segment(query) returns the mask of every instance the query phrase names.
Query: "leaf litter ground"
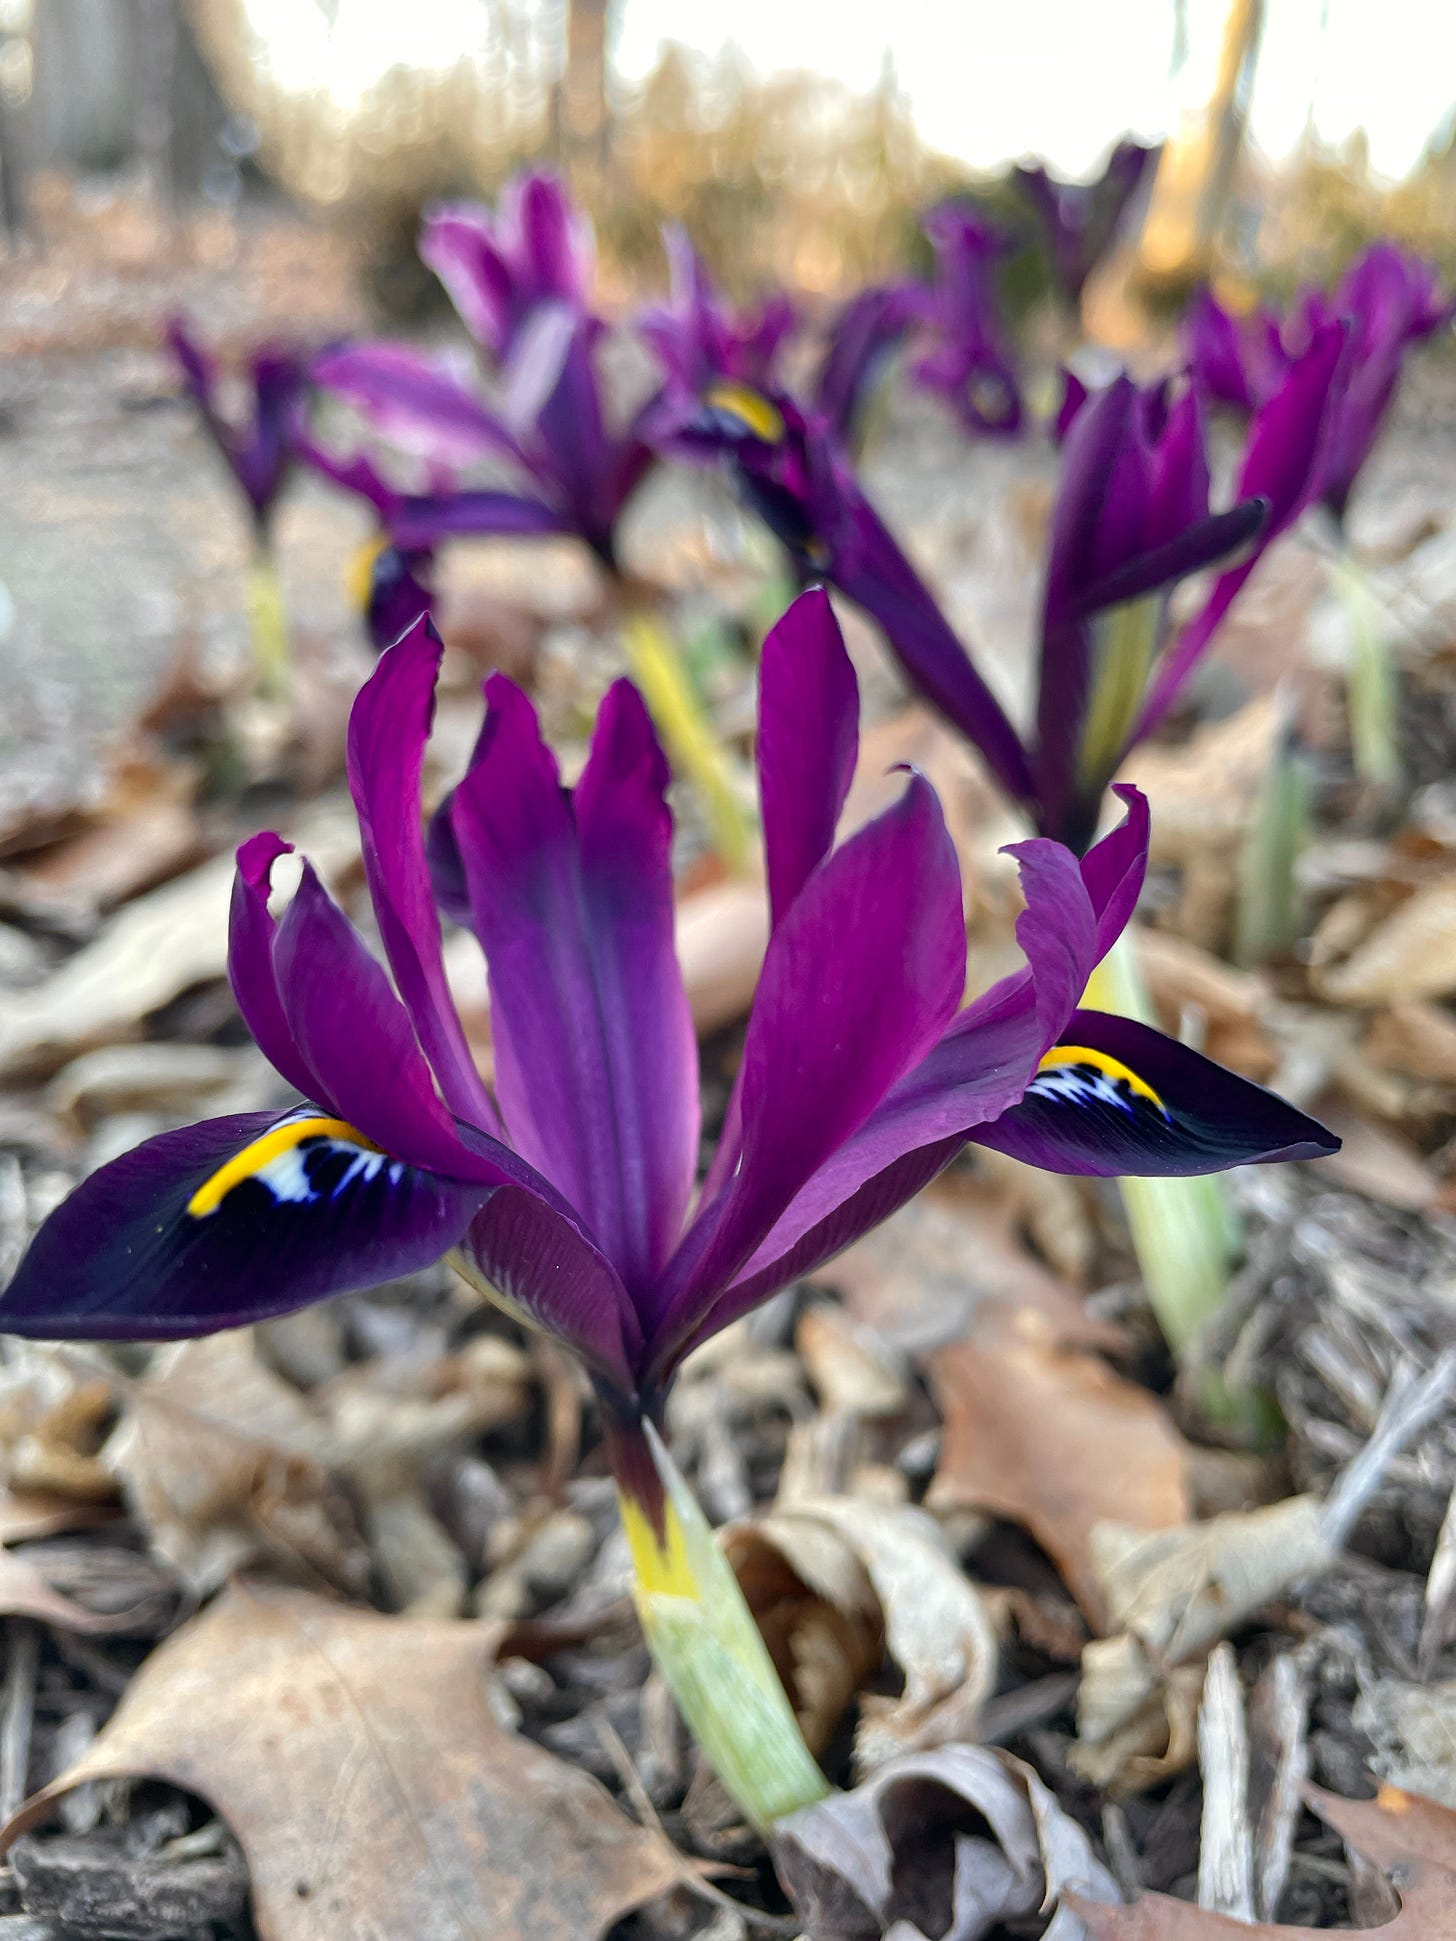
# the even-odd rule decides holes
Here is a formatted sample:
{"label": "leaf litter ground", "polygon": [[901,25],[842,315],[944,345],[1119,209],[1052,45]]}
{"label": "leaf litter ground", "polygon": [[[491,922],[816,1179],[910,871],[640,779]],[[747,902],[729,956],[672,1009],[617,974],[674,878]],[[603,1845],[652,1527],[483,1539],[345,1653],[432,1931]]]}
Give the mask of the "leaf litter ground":
{"label": "leaf litter ground", "polygon": [[[891,1226],[700,1356],[669,1412],[675,1451],[725,1538],[817,1753],[856,1801],[848,1817],[792,1830],[770,1856],[698,1765],[640,1643],[595,1423],[572,1370],[439,1272],[236,1337],[154,1351],[6,1348],[0,1378],[1,1813],[28,1808],[0,1880],[0,1938],[612,1935],[637,1941],[827,1934],[1040,1932],[1047,1880],[1177,1896],[1185,1911],[1066,1909],[1095,1936],[1213,1930],[1217,1913],[1318,1928],[1391,1920],[1389,1869],[1423,1858],[1396,1924],[1416,1936],[1448,1931],[1456,1785],[1456,1234],[1456,967],[1438,953],[1456,883],[1456,675],[1449,481],[1431,456],[1456,397],[1433,373],[1374,474],[1365,539],[1395,614],[1415,789],[1400,815],[1356,787],[1344,749],[1317,561],[1299,553],[1251,605],[1178,750],[1146,761],[1159,845],[1144,966],[1169,1023],[1197,1025],[1214,1053],[1341,1118],[1341,1167],[1239,1180],[1246,1263],[1202,1353],[1275,1397],[1289,1431],[1272,1456],[1220,1447],[1156,1342],[1112,1193],[990,1166],[957,1169]],[[277,1088],[233,1019],[219,956],[230,844],[268,820],[300,835],[346,899],[359,880],[338,769],[343,714],[361,671],[339,578],[354,526],[332,502],[301,493],[283,538],[308,702],[299,721],[269,717],[241,691],[241,541],[203,449],[146,349],[102,347],[57,323],[6,364],[7,545],[20,624],[2,650],[12,710],[0,762],[0,1270],[74,1176],[167,1123],[272,1102]],[[977,459],[919,413],[890,428],[873,479],[967,628],[1015,676],[1043,481],[1001,453]],[[464,642],[440,738],[464,746],[476,663],[505,660],[532,681],[558,738],[578,740],[614,664],[611,616],[574,563],[503,548],[470,559],[452,590]],[[1322,820],[1309,862],[1309,950],[1255,972],[1230,970],[1232,868],[1279,678],[1292,688],[1320,767]],[[1013,902],[997,844],[1017,835],[950,738],[902,701],[871,644],[853,640],[873,714],[860,797],[908,755],[942,788],[969,879],[973,976],[1006,969]],[[682,911],[711,1106],[725,1100],[761,938],[742,887],[718,879],[687,801]],[[697,489],[650,499],[631,545],[685,627],[705,572],[740,611],[758,566],[719,501]],[[741,743],[752,717],[749,663],[723,649],[707,680],[723,733]],[[1308,1781],[1347,1801],[1387,1785],[1380,1823],[1319,1811]]]}

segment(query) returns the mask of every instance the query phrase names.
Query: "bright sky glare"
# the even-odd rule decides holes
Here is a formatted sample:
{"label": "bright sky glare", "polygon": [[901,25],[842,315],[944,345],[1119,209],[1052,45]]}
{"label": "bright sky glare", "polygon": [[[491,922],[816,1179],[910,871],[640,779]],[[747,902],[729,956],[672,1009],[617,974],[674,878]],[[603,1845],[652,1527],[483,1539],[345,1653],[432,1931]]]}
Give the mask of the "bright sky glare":
{"label": "bright sky glare", "polygon": [[[876,85],[888,56],[923,139],[946,153],[987,169],[1029,151],[1042,154],[1066,172],[1086,171],[1125,130],[1153,136],[1170,132],[1209,96],[1228,0],[1183,0],[1187,46],[1174,72],[1176,0],[896,0],[891,8],[832,0],[735,0],[731,9],[684,4],[684,0],[616,0],[615,71],[628,82],[649,74],[667,39],[712,54],[730,40],[760,73],[810,68],[861,92]],[[1288,155],[1311,120],[1321,137],[1336,143],[1363,125],[1375,169],[1393,179],[1407,173],[1456,106],[1456,8],[1447,0],[1270,0],[1251,113],[1254,139],[1272,157]],[[478,43],[490,7],[479,0],[337,0],[332,36],[321,10],[296,0],[245,0],[253,22],[268,43],[274,71],[284,86],[309,90],[322,84],[344,106],[359,98],[392,63],[445,66]],[[557,13],[565,0],[515,0],[514,12]]]}

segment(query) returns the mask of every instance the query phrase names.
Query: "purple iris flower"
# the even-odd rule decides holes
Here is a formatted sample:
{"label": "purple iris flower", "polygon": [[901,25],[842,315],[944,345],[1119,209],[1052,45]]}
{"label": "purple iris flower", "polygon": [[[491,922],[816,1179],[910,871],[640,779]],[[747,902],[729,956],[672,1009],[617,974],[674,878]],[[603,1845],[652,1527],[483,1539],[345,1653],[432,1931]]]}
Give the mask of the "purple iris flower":
{"label": "purple iris flower", "polygon": [[243,384],[248,396],[243,416],[234,419],[222,404],[224,377],[215,357],[179,315],[166,323],[165,341],[213,441],[248,502],[256,536],[266,543],[276,502],[288,478],[292,462],[289,429],[295,406],[305,386],[304,365],[298,357],[278,347],[263,346],[248,357]]}
{"label": "purple iris flower", "polygon": [[1015,370],[1001,324],[996,283],[996,262],[1010,247],[1010,239],[969,208],[946,202],[927,215],[924,226],[936,254],[936,274],[923,319],[929,347],[914,367],[916,382],[944,398],[970,432],[1013,435],[1022,427],[1023,407]]}
{"label": "purple iris flower", "polygon": [[848,452],[856,452],[862,441],[868,409],[895,354],[931,312],[930,292],[914,281],[901,281],[865,288],[843,305],[830,323],[813,393],[813,406]]}
{"label": "purple iris flower", "polygon": [[643,309],[637,327],[661,364],[669,393],[678,398],[698,398],[715,382],[730,381],[761,389],[772,385],[782,349],[798,325],[797,311],[788,296],[775,292],[749,310],[734,312],[715,290],[705,267],[683,228],[673,224],[663,233],[671,280],[668,302]]}
{"label": "purple iris flower", "polygon": [[458,464],[482,461],[505,473],[506,483],[434,494],[412,505],[395,537],[404,549],[437,544],[447,536],[572,534],[583,540],[608,570],[617,571],[616,531],[620,516],[653,462],[653,450],[645,434],[647,406],[621,427],[612,427],[597,373],[597,346],[605,326],[590,316],[549,305],[519,334],[494,402],[444,364],[402,345],[360,344],[324,354],[313,367],[318,386],[357,404],[381,434],[408,446],[423,437],[436,446],[448,441]]}
{"label": "purple iris flower", "polygon": [[505,483],[415,497],[390,531],[402,552],[426,550],[450,535],[569,534],[580,537],[610,571],[617,571],[616,530],[622,513],[654,460],[644,426],[657,401],[651,399],[624,424],[614,425],[597,366],[606,325],[586,309],[584,288],[590,267],[589,228],[551,177],[529,176],[506,189],[498,216],[460,206],[428,218],[420,250],[444,280],[465,325],[476,335],[496,378],[490,399],[470,373],[404,345],[368,342],[324,352],[311,369],[315,384],[358,405],[378,433],[408,451],[424,450],[460,465],[486,464],[505,474]]}
{"label": "purple iris flower", "polygon": [[[857,757],[857,684],[825,595],[798,599],[764,645],[758,757],[772,931],[719,1146],[699,1189],[699,1063],[676,955],[667,767],[639,694],[623,680],[605,696],[581,779],[566,790],[528,698],[500,674],[486,681],[486,718],[467,772],[424,833],[419,790],[441,644],[424,623],[385,653],[354,705],[347,766],[387,974],[308,868],[282,917],[269,912],[270,870],[289,845],[268,833],[242,845],[233,903],[229,975],[256,1043],[305,1101],[285,1112],[237,1115],[157,1136],[89,1177],[44,1224],[0,1303],[0,1329],[43,1337],[169,1338],[234,1326],[413,1271],[445,1254],[516,1314],[570,1346],[589,1368],[619,1439],[652,1413],[688,1351],[877,1223],[936,1174],[968,1138],[1054,1171],[1087,1174],[1192,1173],[1332,1151],[1332,1138],[1298,1110],[1154,1031],[1077,1007],[1089,974],[1128,921],[1144,877],[1148,823],[1144,798],[1125,789],[1126,820],[1081,861],[1044,839],[1016,846],[1027,904],[1017,926],[1026,966],[964,1007],[965,939],[958,863],[933,790],[911,773],[895,803],[851,836],[834,840]],[[489,1091],[472,1062],[442,969],[440,910],[475,930],[488,964],[496,1077]]]}
{"label": "purple iris flower", "polygon": [[1408,350],[1451,322],[1453,299],[1438,294],[1435,267],[1390,244],[1376,244],[1355,261],[1332,294],[1306,289],[1285,319],[1266,307],[1241,318],[1232,315],[1206,290],[1194,299],[1185,322],[1185,346],[1194,378],[1208,396],[1248,413],[1270,401],[1318,334],[1339,323],[1347,332],[1345,354],[1336,383],[1318,498],[1342,524],[1350,494],[1390,412]]}
{"label": "purple iris flower", "polygon": [[[875,619],[915,687],[978,747],[999,784],[1040,831],[1081,851],[1094,834],[1106,787],[1130,748],[1159,722],[1269,543],[1301,514],[1322,478],[1332,380],[1342,351],[1342,327],[1323,327],[1252,424],[1229,510],[1212,513],[1200,404],[1192,392],[1171,403],[1166,385],[1140,391],[1126,376],[1091,398],[1074,383],[1058,422],[1064,430],[1062,480],[1054,514],[1045,592],[1036,739],[1024,741],[866,495],[826,425],[785,399],[722,386],[671,435],[669,447],[688,457],[728,455],[743,495],[807,573],[829,580]],[[1200,609],[1169,639],[1166,598],[1177,581],[1228,560]]]}
{"label": "purple iris flower", "polygon": [[1067,306],[1075,313],[1090,275],[1112,247],[1125,216],[1149,170],[1155,168],[1162,145],[1148,146],[1126,139],[1115,146],[1101,174],[1089,184],[1068,183],[1053,176],[1042,164],[1018,166],[1013,173],[1024,195],[1041,223],[1054,280]]}
{"label": "purple iris flower", "polygon": [[440,278],[468,329],[493,361],[503,366],[513,354],[519,337],[540,309],[557,303],[578,311],[588,308],[594,268],[594,240],[589,219],[575,207],[563,183],[547,172],[526,172],[512,179],[502,191],[495,214],[474,203],[442,205],[428,214],[420,243],[421,258]]}

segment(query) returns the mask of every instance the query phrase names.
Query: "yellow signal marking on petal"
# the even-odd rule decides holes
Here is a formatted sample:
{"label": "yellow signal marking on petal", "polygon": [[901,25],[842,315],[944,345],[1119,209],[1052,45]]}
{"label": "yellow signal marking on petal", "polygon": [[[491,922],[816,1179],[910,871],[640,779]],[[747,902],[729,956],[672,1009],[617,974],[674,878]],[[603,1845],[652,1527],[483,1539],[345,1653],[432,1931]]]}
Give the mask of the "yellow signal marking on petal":
{"label": "yellow signal marking on petal", "polygon": [[627,1537],[639,1589],[649,1595],[697,1600],[702,1592],[689,1560],[685,1532],[670,1498],[664,1505],[664,1529],[661,1539],[642,1506],[619,1491],[619,1507],[623,1528]]}
{"label": "yellow signal marking on petal", "polygon": [[227,1194],[236,1186],[257,1175],[271,1162],[308,1139],[320,1137],[340,1140],[370,1151],[381,1150],[345,1121],[329,1117],[309,1116],[290,1120],[273,1128],[241,1150],[200,1186],[187,1203],[186,1211],[193,1218],[202,1218],[215,1211]]}
{"label": "yellow signal marking on petal", "polygon": [[1049,1070],[1082,1066],[1093,1068],[1110,1079],[1125,1082],[1134,1094],[1145,1098],[1166,1113],[1166,1107],[1160,1095],[1132,1069],[1109,1054],[1095,1048],[1077,1045],[1058,1045],[1048,1051],[1039,1062],[1038,1074]]}
{"label": "yellow signal marking on petal", "polygon": [[372,591],[374,569],[379,558],[389,544],[386,535],[380,533],[360,544],[347,562],[343,575],[345,592],[353,610],[359,613],[367,612]]}
{"label": "yellow signal marking on petal", "polygon": [[776,445],[785,437],[786,427],[782,414],[772,402],[750,387],[733,381],[714,384],[705,395],[706,405],[737,417],[758,440],[769,445]]}

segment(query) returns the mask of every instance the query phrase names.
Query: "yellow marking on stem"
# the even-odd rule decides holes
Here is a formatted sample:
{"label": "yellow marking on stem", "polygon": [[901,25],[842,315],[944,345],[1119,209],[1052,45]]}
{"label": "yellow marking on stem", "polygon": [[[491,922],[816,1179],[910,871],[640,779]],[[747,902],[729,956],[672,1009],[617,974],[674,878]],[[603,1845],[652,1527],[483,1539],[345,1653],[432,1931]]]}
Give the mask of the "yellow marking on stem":
{"label": "yellow marking on stem", "polygon": [[275,1127],[252,1142],[227,1162],[197,1189],[187,1204],[186,1211],[193,1218],[202,1218],[213,1212],[233,1187],[258,1174],[273,1160],[310,1138],[323,1137],[338,1139],[371,1151],[381,1151],[346,1122],[334,1118],[319,1116],[295,1119]]}
{"label": "yellow marking on stem", "polygon": [[751,845],[746,819],[735,794],[728,759],[706,713],[696,697],[674,641],[660,621],[647,613],[630,614],[623,625],[623,643],[631,674],[679,772],[689,778],[700,795],[722,857],[732,872],[739,873],[746,867]]}
{"label": "yellow marking on stem", "polygon": [[664,1502],[664,1528],[661,1540],[642,1506],[619,1490],[619,1511],[629,1545],[639,1588],[648,1595],[699,1600],[702,1590],[690,1564],[685,1532],[671,1499]]}
{"label": "yellow marking on stem", "polygon": [[346,595],[354,612],[367,613],[372,592],[374,568],[388,543],[386,536],[381,533],[359,544],[344,568],[343,581]]}
{"label": "yellow marking on stem", "polygon": [[737,417],[758,440],[769,445],[776,445],[785,437],[786,427],[782,414],[772,402],[747,385],[731,381],[714,384],[704,395],[707,406]]}
{"label": "yellow marking on stem", "polygon": [[1091,1047],[1076,1045],[1058,1045],[1049,1050],[1039,1062],[1038,1072],[1081,1066],[1090,1067],[1115,1080],[1125,1081],[1134,1094],[1147,1099],[1163,1111],[1167,1110],[1160,1095],[1132,1069],[1109,1054]]}

